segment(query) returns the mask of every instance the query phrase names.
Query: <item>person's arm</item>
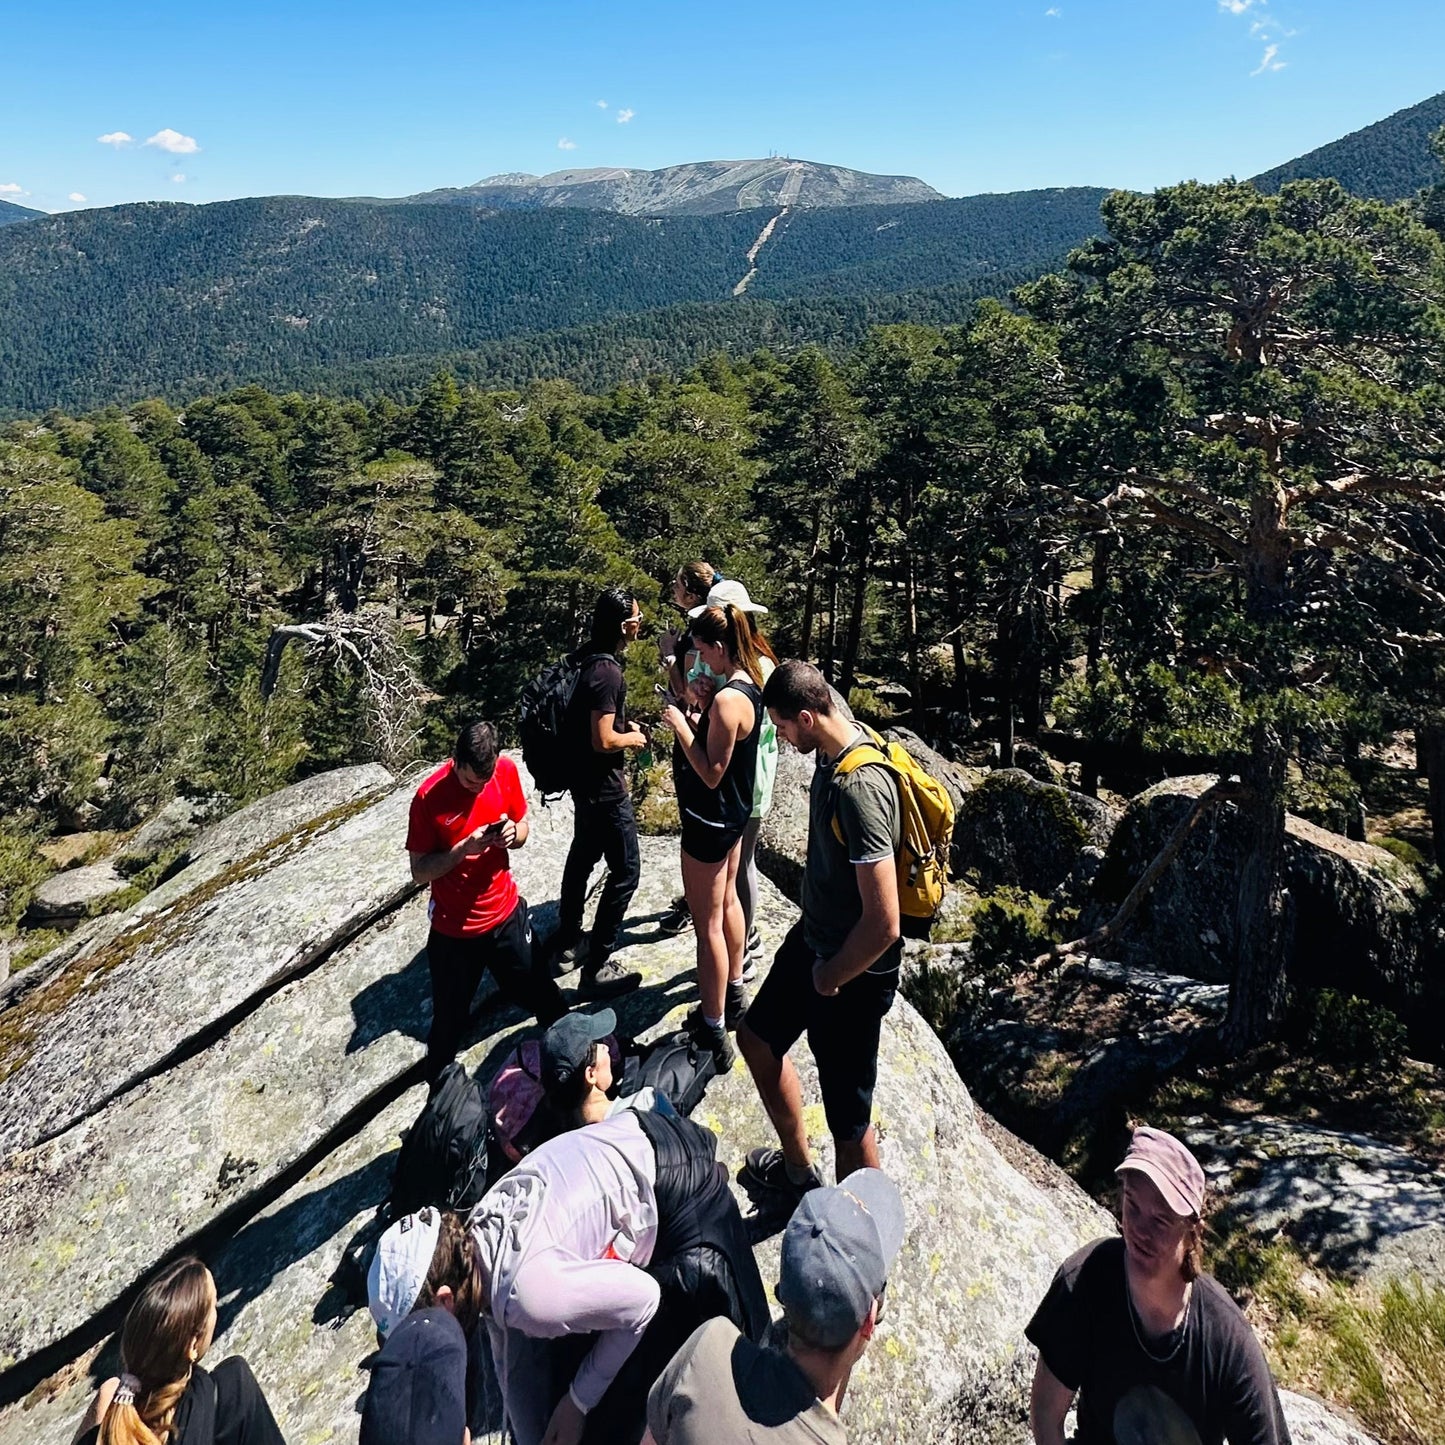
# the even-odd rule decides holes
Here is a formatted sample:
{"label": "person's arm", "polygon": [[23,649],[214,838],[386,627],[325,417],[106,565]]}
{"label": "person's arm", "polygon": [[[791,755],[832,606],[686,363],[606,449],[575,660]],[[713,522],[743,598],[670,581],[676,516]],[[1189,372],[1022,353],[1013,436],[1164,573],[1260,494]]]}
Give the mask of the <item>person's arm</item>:
{"label": "person's arm", "polygon": [[566,1334],[595,1333],[599,1336],[575,1374],[567,1395],[582,1415],[593,1409],[636,1347],[658,1308],[661,1294],[657,1282],[641,1268],[618,1260],[577,1261],[545,1256],[524,1264],[517,1272],[504,1324],[535,1338],[553,1338]]}
{"label": "person's arm", "polygon": [[119,1383],[118,1377],[112,1377],[103,1381],[98,1388],[72,1440],[72,1445],[78,1445],[87,1432],[98,1427],[103,1420]]}
{"label": "person's arm", "polygon": [[900,935],[900,919],[895,856],[891,853],[885,858],[855,865],[855,874],[862,904],[862,913],[837,953],[827,960],[818,960],[814,967],[815,987],[820,994],[831,995],[864,972],[896,942]]}
{"label": "person's arm", "polygon": [[673,728],[687,762],[708,789],[716,790],[723,780],[744,724],[753,709],[751,703],[734,688],[716,694],[712,706],[712,718],[704,746],[699,746],[693,729],[680,709],[670,705],[664,712],[664,720]]}
{"label": "person's arm", "polygon": [[1057,1379],[1040,1356],[1037,1363],[1030,1395],[1030,1425],[1035,1445],[1065,1445],[1065,1420],[1076,1392]]}
{"label": "person's arm", "polygon": [[629,748],[646,746],[647,736],[633,724],[629,724],[628,731],[618,732],[615,725],[615,708],[606,711],[594,710],[592,714],[591,736],[594,750],[601,753],[621,751]]}
{"label": "person's arm", "polygon": [[411,877],[418,885],[426,885],[449,873],[466,858],[477,856],[491,846],[515,846],[502,844],[499,832],[509,820],[502,822],[479,826],[448,849],[427,853],[410,852]]}

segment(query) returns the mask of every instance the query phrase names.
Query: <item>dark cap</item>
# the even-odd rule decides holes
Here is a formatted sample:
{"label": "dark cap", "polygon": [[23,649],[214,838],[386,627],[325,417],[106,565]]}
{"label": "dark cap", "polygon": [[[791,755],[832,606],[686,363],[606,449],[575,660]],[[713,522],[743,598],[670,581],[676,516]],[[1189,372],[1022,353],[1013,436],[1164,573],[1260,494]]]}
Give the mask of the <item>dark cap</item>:
{"label": "dark cap", "polygon": [[461,1445],[467,1425],[466,1390],[467,1347],[462,1327],[446,1309],[432,1308],[409,1314],[391,1333],[381,1351],[370,1362],[371,1376],[361,1418],[359,1445]]}
{"label": "dark cap", "polygon": [[592,1061],[596,1044],[615,1034],[617,1026],[616,1014],[610,1009],[602,1009],[593,1014],[571,1012],[554,1022],[544,1034],[541,1049],[542,1084],[549,1090],[562,1085],[580,1069],[589,1065]]}
{"label": "dark cap", "polygon": [[835,1187],[813,1189],[803,1196],[784,1232],[777,1297],[791,1327],[806,1343],[833,1350],[847,1343],[866,1320],[874,1301],[881,1295],[904,1236],[904,1212],[900,1193],[895,1183],[879,1169],[865,1168],[851,1173]]}

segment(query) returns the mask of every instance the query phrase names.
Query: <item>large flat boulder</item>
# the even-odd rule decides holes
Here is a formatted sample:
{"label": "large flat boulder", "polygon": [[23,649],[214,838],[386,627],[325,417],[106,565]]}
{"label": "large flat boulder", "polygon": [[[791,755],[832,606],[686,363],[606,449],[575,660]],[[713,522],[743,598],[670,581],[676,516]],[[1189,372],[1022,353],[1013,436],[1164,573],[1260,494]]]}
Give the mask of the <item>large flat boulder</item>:
{"label": "large flat boulder", "polygon": [[[1288,816],[1284,880],[1293,903],[1293,940],[1287,974],[1295,986],[1329,987],[1389,1005],[1413,1026],[1438,1039],[1445,1030],[1445,982],[1428,977],[1420,967],[1417,911],[1426,891],[1418,873],[1383,849],[1334,834],[1300,818]],[[1122,962],[1228,982],[1234,969],[1238,881],[1246,858],[1240,817],[1233,804],[1223,804],[1198,821],[1179,854],[1110,949]],[[1081,932],[1108,916],[1131,888],[1200,793],[1216,780],[1208,775],[1165,780],[1134,797],[1115,833],[1094,886],[1099,902],[1096,914],[1081,920]]]}
{"label": "large flat boulder", "polygon": [[[0,986],[0,1010],[7,1009],[60,974],[82,964],[135,926],[137,920],[170,907],[185,895],[208,884],[229,869],[245,864],[257,870],[265,867],[267,856],[294,849],[298,841],[343,819],[393,784],[392,775],[378,764],[365,764],[320,773],[249,804],[207,830],[189,849],[179,870],[130,908],[84,922],[72,917],[70,924],[80,923],[68,938]],[[114,859],[123,871],[152,861],[166,845],[161,834],[175,835],[191,806],[178,799],[156,818],[157,828],[148,835],[145,824]]]}
{"label": "large flat boulder", "polygon": [[150,1075],[209,1030],[223,1027],[233,1011],[309,966],[415,892],[403,848],[410,789],[402,788],[332,828],[301,829],[292,852],[266,853],[259,862],[234,864],[205,887],[188,891],[173,906],[140,916],[49,983],[29,994],[0,1018],[0,1156],[53,1137]]}
{"label": "large flat boulder", "polygon": [[1070,877],[1086,850],[1106,847],[1119,817],[1112,808],[1096,799],[1056,784],[1042,782],[1018,768],[991,771],[963,799],[953,834],[952,871],[955,876],[973,875],[981,892],[1012,885],[1040,894],[1050,894]]}
{"label": "large flat boulder", "polygon": [[[418,895],[256,1006],[206,1049],[149,1079],[60,1134],[0,1161],[0,1251],[12,1261],[11,1282],[29,1307],[0,1321],[0,1359],[23,1359],[75,1330],[122,1296],[168,1251],[264,1194],[300,1160],[324,1144],[349,1118],[415,1074],[431,1019],[426,962],[427,899]],[[523,894],[546,900],[556,896],[571,832],[570,811],[533,808],[529,843],[513,856]],[[516,1015],[499,1007],[494,1028],[516,1023]]]}
{"label": "large flat boulder", "polygon": [[756,853],[759,869],[789,898],[800,900],[809,824],[809,794],[816,763],[814,756],[801,754],[790,746],[780,745],[771,809],[762,822]]}
{"label": "large flat boulder", "polygon": [[335,769],[314,775],[247,804],[202,831],[187,851],[187,864],[193,864],[206,857],[218,859],[223,867],[235,863],[308,823],[359,798],[391,789],[396,780],[382,764],[370,763]]}

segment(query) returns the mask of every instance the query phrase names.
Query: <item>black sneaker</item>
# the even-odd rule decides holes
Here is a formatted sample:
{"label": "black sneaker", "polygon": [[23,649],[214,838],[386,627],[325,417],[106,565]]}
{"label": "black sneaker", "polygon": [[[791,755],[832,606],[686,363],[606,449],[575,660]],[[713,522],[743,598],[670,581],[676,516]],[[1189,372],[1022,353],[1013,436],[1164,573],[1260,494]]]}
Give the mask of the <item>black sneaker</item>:
{"label": "black sneaker", "polygon": [[737,1055],[725,1025],[708,1025],[699,1018],[697,1027],[689,1030],[699,1047],[708,1049],[712,1055],[718,1075],[724,1075],[731,1071]]}
{"label": "black sneaker", "polygon": [[[727,987],[723,1025],[725,1032],[734,1032],[747,1010],[748,998],[741,982],[734,984],[730,982]],[[702,1011],[702,1007],[699,1003],[687,1013],[683,1025],[684,1030],[700,1040],[706,1036],[707,1028]]]}
{"label": "black sneaker", "polygon": [[637,971],[624,970],[615,960],[609,959],[594,969],[584,969],[577,990],[579,998],[590,1000],[605,1000],[629,993],[639,987],[642,981],[642,974]]}
{"label": "black sneaker", "polygon": [[679,935],[692,927],[692,918],[689,906],[685,898],[674,900],[672,908],[659,919],[658,926],[661,932],[671,935]]}
{"label": "black sneaker", "polygon": [[795,1203],[811,1190],[823,1186],[815,1165],[809,1165],[809,1177],[801,1184],[794,1183],[788,1175],[785,1157],[780,1147],[757,1147],[748,1152],[738,1180],[748,1192],[766,1192],[788,1197]]}

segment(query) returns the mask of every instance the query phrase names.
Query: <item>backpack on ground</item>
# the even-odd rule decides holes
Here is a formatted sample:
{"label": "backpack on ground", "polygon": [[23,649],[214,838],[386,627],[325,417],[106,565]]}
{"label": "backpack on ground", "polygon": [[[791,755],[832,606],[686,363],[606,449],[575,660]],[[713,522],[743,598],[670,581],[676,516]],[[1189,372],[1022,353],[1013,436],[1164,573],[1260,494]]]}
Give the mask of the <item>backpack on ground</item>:
{"label": "backpack on ground", "polygon": [[575,740],[568,737],[568,719],[572,701],[584,666],[603,653],[593,652],[572,653],[549,665],[524,688],[520,700],[520,739],[524,763],[538,791],[544,796],[565,793],[575,780],[577,750]]}
{"label": "backpack on ground", "polygon": [[487,1184],[489,1118],[486,1098],[479,1084],[469,1076],[461,1063],[452,1062],[441,1072],[421,1113],[408,1134],[398,1155],[389,1207],[393,1220],[428,1205],[466,1213],[481,1198]]}
{"label": "backpack on ground", "polygon": [[[870,728],[862,727],[868,741],[846,751],[834,767],[834,783],[861,765],[882,763],[897,779],[901,811],[901,841],[896,854],[901,931],[905,937],[926,938],[946,893],[955,808],[947,789],[898,743],[886,740]],[[835,811],[831,825],[840,842],[846,842]]]}
{"label": "backpack on ground", "polygon": [[643,1047],[639,1052],[625,1055],[620,1095],[628,1096],[648,1086],[666,1097],[680,1115],[688,1116],[702,1099],[707,1085],[716,1074],[717,1066],[711,1050],[703,1047],[685,1030]]}

